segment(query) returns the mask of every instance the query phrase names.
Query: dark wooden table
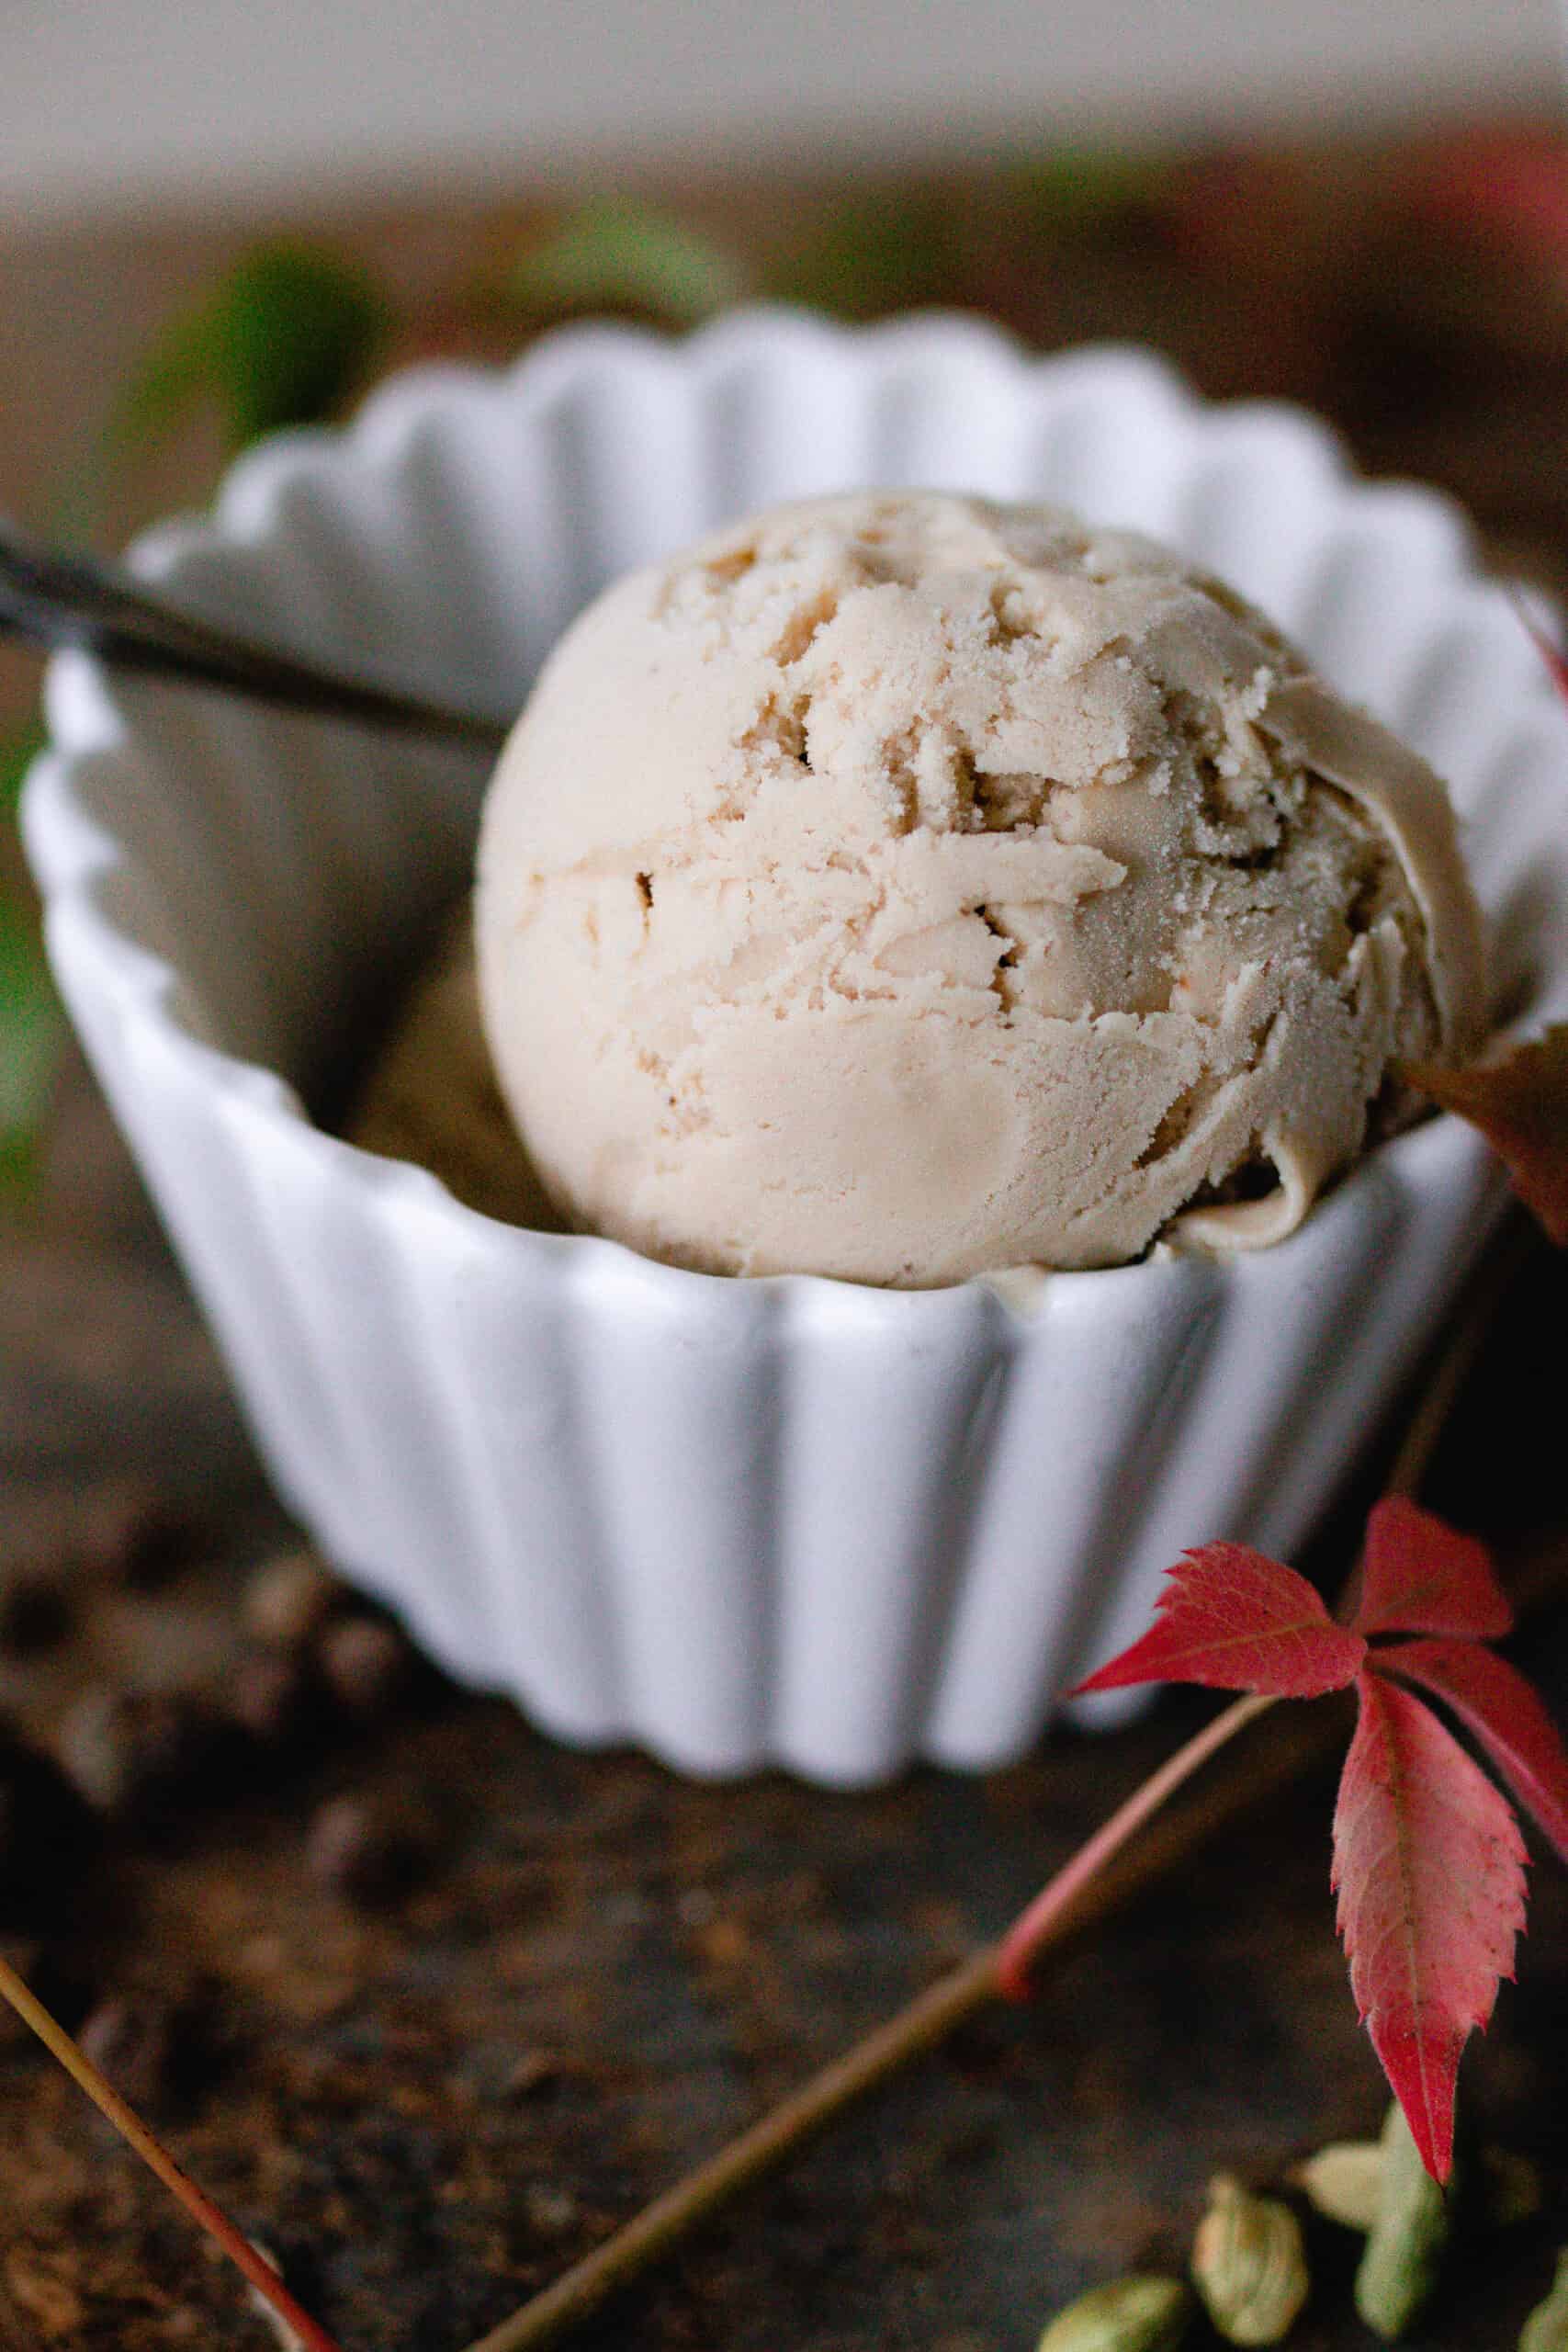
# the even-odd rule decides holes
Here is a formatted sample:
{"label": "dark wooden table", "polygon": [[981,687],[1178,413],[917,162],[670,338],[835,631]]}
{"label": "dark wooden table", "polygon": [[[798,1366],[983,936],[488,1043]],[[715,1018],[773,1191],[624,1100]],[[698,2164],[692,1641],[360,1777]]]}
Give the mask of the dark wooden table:
{"label": "dark wooden table", "polygon": [[[141,1827],[116,1827],[23,1926],[28,1956],[79,2017],[120,1996],[142,2018],[181,2020],[170,2055],[141,2069],[154,2121],[349,2347],[455,2352],[792,2085],[997,1928],[1193,1720],[1185,1698],[1111,1740],[1059,1739],[1019,1770],[978,1782],[923,1771],[884,1794],[829,1797],[772,1778],[739,1790],[695,1788],[632,1756],[575,1757],[539,1739],[505,1708],[434,1685],[387,1724],[238,1772]],[[755,2352],[1024,2352],[1061,2300],[1133,2265],[1181,2263],[1209,2175],[1225,2165],[1265,2182],[1324,2140],[1375,2129],[1383,2092],[1353,2015],[1326,1887],[1331,1776],[1312,1775],[1064,1961],[1032,2010],[984,2015],[583,2336],[584,2344]],[[0,1548],[15,1566],[62,1548],[128,1479],[195,1504],[210,1532],[162,1593],[134,1601],[85,1586],[70,1637],[0,1669],[0,1697],[45,1741],[74,1691],[157,1657],[198,1679],[221,1671],[246,1567],[286,1534],[187,1295],[83,1070],[63,1078],[44,1197],[0,1242]],[[1111,328],[1163,341],[1213,389],[1297,389],[1335,410],[1365,458],[1446,479],[1477,503],[1497,546],[1543,578],[1563,577],[1568,300],[1527,302],[1478,264],[1464,304],[1418,275],[1346,280],[1320,249],[1348,209],[1343,157],[1310,157],[1318,310],[1282,263],[1247,277],[1140,228],[1075,250],[1044,292],[998,266],[986,300],[1043,341]],[[40,2052],[0,2037],[0,2344],[144,2351],[271,2340],[237,2284]],[[1519,1979],[1465,2070],[1475,2123],[1543,2164],[1549,2209],[1466,2266],[1421,2342],[1453,2352],[1506,2346],[1568,2233],[1568,1876],[1542,1864]],[[1542,1252],[1515,1292],[1438,1466],[1437,1498],[1515,1557],[1568,1532],[1561,1430],[1568,1279]],[[336,1792],[421,1798],[441,1825],[425,1869],[394,1901],[352,1904],[307,1868],[305,1822]],[[1318,2293],[1292,2342],[1324,2352],[1368,2341],[1348,2308],[1353,2241],[1324,2227],[1312,2238]],[[87,277],[110,283],[103,245],[67,241],[13,251],[9,267],[71,314]],[[350,237],[424,256],[497,232],[478,214],[450,222],[347,224]],[[1549,1615],[1531,1628],[1529,1661],[1562,1703],[1568,1696],[1568,1621]],[[187,277],[220,242],[146,236],[126,287],[176,248]],[[111,293],[86,339],[129,345],[134,310]],[[36,366],[6,360],[39,401],[59,351],[41,334]]]}

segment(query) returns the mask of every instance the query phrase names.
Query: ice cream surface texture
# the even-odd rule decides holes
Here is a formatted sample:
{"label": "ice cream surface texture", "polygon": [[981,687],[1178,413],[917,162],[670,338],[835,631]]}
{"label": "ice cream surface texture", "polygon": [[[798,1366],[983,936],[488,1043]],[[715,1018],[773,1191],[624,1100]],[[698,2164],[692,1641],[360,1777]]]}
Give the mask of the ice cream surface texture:
{"label": "ice cream surface texture", "polygon": [[476,928],[485,1027],[502,1091],[547,1185],[576,1224],[679,1265],[721,1272],[807,1272],[894,1286],[931,1286],[1018,1265],[1086,1269],[1132,1261],[1158,1236],[1219,1249],[1279,1239],[1361,1146],[1401,1057],[1463,1057],[1478,1044],[1484,1004],[1480,925],[1440,781],[1377,722],[1337,699],[1261,615],[1149,540],[1091,527],[1063,510],[891,491],[784,506],[618,582],[577,620],[550,658],[493,777],[481,828]]}

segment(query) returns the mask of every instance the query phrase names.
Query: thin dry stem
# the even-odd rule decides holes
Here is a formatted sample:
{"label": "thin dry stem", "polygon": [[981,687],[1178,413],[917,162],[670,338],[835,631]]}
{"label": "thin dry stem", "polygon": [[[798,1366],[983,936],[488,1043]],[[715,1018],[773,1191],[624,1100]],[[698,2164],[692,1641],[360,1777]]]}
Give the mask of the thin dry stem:
{"label": "thin dry stem", "polygon": [[744,2187],[768,2171],[866,2091],[906,2064],[911,2056],[940,2042],[958,2023],[998,1996],[998,1952],[989,1948],[931,1988],[698,2168],[473,2347],[470,2352],[518,2352],[558,2341],[725,2205]]}
{"label": "thin dry stem", "polygon": [[1102,1868],[1197,1770],[1257,1716],[1278,1702],[1265,1694],[1238,1698],[1193,1736],[1129,1797],[1050,1881],[1009,1929],[998,1948],[998,1988],[1014,2000],[1028,1997],[1030,1965],[1052,1939],[1060,1923],[1069,1921],[1075,1899]]}
{"label": "thin dry stem", "polygon": [[[1274,1702],[1250,1696],[1223,1711],[1138,1789],[1050,1882],[1005,1937],[938,1982],[701,2166],[479,2344],[470,2352],[527,2352],[557,2341],[736,2195],[872,2087],[946,2037],[957,2024],[1004,1992],[1017,1998],[1025,1991],[1028,1965],[1046,1948],[1065,1941],[1078,1925],[1093,1883],[1138,1830],[1214,1752]],[[1130,1875],[1126,1894],[1140,1882]]]}
{"label": "thin dry stem", "polygon": [[276,2270],[251,2244],[207,2194],[183,2172],[156,2138],[1,1956],[0,1993],[124,2139],[237,2267],[308,2352],[340,2352],[340,2347],[293,2298]]}
{"label": "thin dry stem", "polygon": [[1535,1227],[1518,1219],[1472,1279],[1461,1313],[1420,1389],[1383,1487],[1386,1494],[1415,1498],[1419,1491],[1459,1396],[1476,1363],[1502,1298],[1541,1245]]}

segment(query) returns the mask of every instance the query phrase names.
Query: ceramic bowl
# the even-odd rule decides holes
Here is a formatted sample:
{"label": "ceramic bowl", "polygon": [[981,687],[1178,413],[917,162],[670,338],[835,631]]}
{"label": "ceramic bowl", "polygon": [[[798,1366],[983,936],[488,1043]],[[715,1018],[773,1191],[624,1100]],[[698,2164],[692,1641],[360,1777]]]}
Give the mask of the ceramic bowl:
{"label": "ceramic bowl", "polygon": [[[537,1723],[570,1743],[637,1742],[688,1772],[730,1776],[774,1763],[828,1783],[874,1782],[921,1757],[973,1770],[1006,1763],[1035,1741],[1063,1685],[1142,1627],[1164,1569],[1188,1544],[1224,1535],[1289,1555],[1305,1540],[1427,1344],[1501,1212],[1505,1187],[1476,1135],[1438,1116],[1371,1152],[1282,1244],[1221,1261],[1158,1254],[1123,1269],[1049,1276],[1026,1304],[984,1282],[903,1294],[807,1277],[718,1280],[649,1262],[613,1242],[509,1228],[460,1205],[428,1172],[351,1148],[318,1123],[346,1052],[468,873],[484,774],[468,757],[125,679],[73,655],[54,662],[47,695],[52,745],[29,781],[24,817],[61,988],[221,1347],[277,1489],[345,1574],[387,1600],[457,1678],[511,1693]],[[1499,1012],[1522,1020],[1568,1012],[1564,724],[1517,616],[1478,573],[1465,525],[1440,496],[1355,480],[1321,425],[1280,405],[1204,406],[1151,356],[1103,347],[1033,361],[980,325],[941,317],[845,333],[790,313],[755,312],[675,344],[607,328],[561,333],[504,376],[442,367],[389,381],[348,430],[276,438],[234,468],[210,515],[144,537],[135,565],[201,612],[354,667],[501,712],[515,709],[561,628],[613,577],[750,508],[850,485],[919,482],[1055,500],[1164,537],[1239,585],[1450,778],[1494,936]]]}

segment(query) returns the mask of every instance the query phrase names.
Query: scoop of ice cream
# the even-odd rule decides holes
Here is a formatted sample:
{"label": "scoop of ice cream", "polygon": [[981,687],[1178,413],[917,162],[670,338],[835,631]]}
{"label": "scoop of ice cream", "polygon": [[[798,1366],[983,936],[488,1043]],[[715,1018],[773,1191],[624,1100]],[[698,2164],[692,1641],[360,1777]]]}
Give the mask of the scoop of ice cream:
{"label": "scoop of ice cream", "polygon": [[1374,720],[1336,700],[1272,628],[1234,594],[1143,537],[1094,530],[1061,510],[892,492],[801,503],[757,517],[615,585],[577,621],[550,659],[494,776],[482,825],[476,918],[484,1020],[501,1085],[547,1185],[577,1224],[680,1265],[740,1274],[798,1270],[891,1285],[931,1285],[1021,1263],[1072,1269],[1124,1262],[1170,1228],[1212,1247],[1255,1245],[1287,1234],[1388,1103],[1392,1061],[1462,1053],[1475,1042],[1483,1001],[1479,923],[1439,780]]}

